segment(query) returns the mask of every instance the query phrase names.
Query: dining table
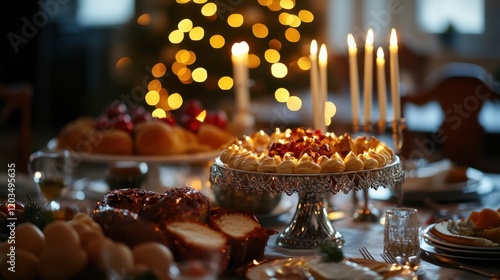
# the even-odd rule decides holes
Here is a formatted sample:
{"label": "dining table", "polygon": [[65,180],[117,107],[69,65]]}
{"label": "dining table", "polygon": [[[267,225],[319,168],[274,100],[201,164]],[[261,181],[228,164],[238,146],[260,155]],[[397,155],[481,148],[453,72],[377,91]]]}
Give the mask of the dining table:
{"label": "dining table", "polygon": [[[345,258],[362,258],[360,248],[365,247],[370,251],[377,261],[383,262],[382,256],[384,243],[384,228],[381,219],[385,209],[401,206],[417,208],[422,229],[430,223],[439,219],[456,218],[467,218],[471,212],[487,207],[495,209],[500,208],[500,174],[484,173],[484,177],[492,184],[488,192],[466,200],[457,200],[441,202],[429,200],[421,201],[403,200],[399,206],[388,188],[370,189],[369,194],[369,206],[373,213],[378,215],[376,220],[368,221],[357,221],[353,216],[362,200],[353,198],[359,198],[362,194],[353,192],[332,194],[325,194],[330,221],[335,229],[343,236],[345,242],[342,248]],[[108,163],[82,162],[75,170],[73,174],[73,187],[65,193],[60,205],[68,205],[76,208],[80,211],[90,212],[95,206],[96,201],[109,190],[104,180]],[[199,190],[215,203],[214,193],[209,180],[211,163],[201,164],[175,164],[159,165],[159,178],[154,178],[155,186],[146,184],[145,188],[160,192],[172,187],[189,185]],[[418,279],[488,279],[476,273],[457,268],[450,265],[429,257],[422,253],[420,265],[418,272]],[[255,214],[262,226],[281,233],[290,222],[296,212],[298,197],[296,193],[290,195],[284,194],[278,206],[269,214]],[[317,255],[318,251],[314,249],[302,249],[286,248],[276,244],[277,234],[270,236],[264,255],[264,259],[297,258]],[[26,200],[26,193],[30,193],[32,198],[40,198],[40,190],[29,179],[21,180],[15,192],[19,200]],[[499,260],[493,261],[460,260],[464,264],[487,272],[500,274]],[[245,273],[232,273],[223,277],[223,279],[245,279]]]}

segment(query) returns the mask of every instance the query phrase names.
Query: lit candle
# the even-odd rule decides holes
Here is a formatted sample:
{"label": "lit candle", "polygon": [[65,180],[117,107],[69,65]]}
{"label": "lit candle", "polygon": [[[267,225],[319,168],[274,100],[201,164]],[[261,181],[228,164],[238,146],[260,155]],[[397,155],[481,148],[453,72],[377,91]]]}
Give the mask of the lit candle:
{"label": "lit candle", "polygon": [[359,122],[359,81],[357,59],[357,47],[353,35],[349,33],[347,37],[348,48],[349,62],[350,87],[351,95],[351,105],[352,117],[354,126],[354,130],[356,130]]}
{"label": "lit candle", "polygon": [[325,44],[322,44],[320,48],[319,55],[320,82],[319,115],[319,125],[318,129],[326,133],[326,123],[325,106],[327,99],[328,92],[327,85],[327,58],[328,60],[327,50]]}
{"label": "lit candle", "polygon": [[374,38],[373,31],[370,27],[367,34],[365,46],[364,71],[364,82],[363,86],[364,92],[364,117],[365,127],[370,124],[371,112],[372,101],[373,67],[373,44]]}
{"label": "lit candle", "polygon": [[390,63],[391,93],[393,109],[394,117],[394,121],[399,121],[401,117],[400,101],[399,80],[399,73],[398,50],[398,45],[396,31],[394,28],[391,31],[389,51],[390,49]]}
{"label": "lit candle", "polygon": [[233,44],[231,51],[232,51],[232,59],[233,67],[234,83],[236,91],[236,111],[244,114],[249,113],[249,105],[250,101],[249,92],[249,88],[248,57],[249,47],[247,43],[243,41],[243,42]]}
{"label": "lit candle", "polygon": [[318,105],[320,101],[319,98],[319,88],[318,67],[317,56],[318,48],[316,40],[312,40],[310,47],[310,57],[311,65],[310,78],[310,82],[312,102],[313,119],[314,129],[318,129],[320,125],[320,121],[319,116],[320,112],[318,110],[319,106]]}
{"label": "lit candle", "polygon": [[387,101],[386,92],[386,88],[385,65],[385,61],[383,49],[380,46],[377,51],[377,56],[376,60],[377,68],[377,75],[378,81],[377,79],[378,93],[378,99],[380,115],[380,121],[383,125],[386,120],[386,106]]}

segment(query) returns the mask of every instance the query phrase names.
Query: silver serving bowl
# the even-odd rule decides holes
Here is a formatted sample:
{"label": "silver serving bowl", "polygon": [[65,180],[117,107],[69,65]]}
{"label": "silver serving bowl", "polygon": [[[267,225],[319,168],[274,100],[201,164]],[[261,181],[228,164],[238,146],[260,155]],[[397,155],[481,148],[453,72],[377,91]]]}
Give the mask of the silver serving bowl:
{"label": "silver serving bowl", "polygon": [[241,211],[241,210],[250,212],[256,214],[269,214],[277,207],[281,200],[282,193],[273,194],[269,192],[263,192],[260,194],[257,192],[241,190],[237,191],[233,189],[223,189],[216,185],[212,185],[215,201],[218,205],[224,208]]}

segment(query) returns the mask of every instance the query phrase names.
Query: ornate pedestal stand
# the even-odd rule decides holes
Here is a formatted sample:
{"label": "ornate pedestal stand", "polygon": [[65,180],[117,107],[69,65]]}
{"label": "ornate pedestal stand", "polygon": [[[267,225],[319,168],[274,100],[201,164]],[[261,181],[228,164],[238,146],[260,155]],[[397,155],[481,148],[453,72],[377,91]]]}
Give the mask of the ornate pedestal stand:
{"label": "ornate pedestal stand", "polygon": [[279,236],[277,240],[278,245],[289,248],[298,249],[313,249],[323,240],[327,238],[334,239],[342,245],[343,239],[341,233],[336,230],[328,218],[323,197],[328,192],[335,194],[341,192],[347,193],[351,191],[367,190],[371,188],[378,189],[379,187],[397,189],[401,188],[404,180],[404,171],[400,161],[397,156],[394,162],[381,168],[354,172],[315,174],[306,175],[298,174],[283,174],[251,172],[229,168],[217,158],[212,165],[209,179],[211,183],[222,188],[231,188],[237,191],[250,191],[278,193],[285,193],[289,195],[295,192],[299,193],[299,199],[294,217],[285,229]]}

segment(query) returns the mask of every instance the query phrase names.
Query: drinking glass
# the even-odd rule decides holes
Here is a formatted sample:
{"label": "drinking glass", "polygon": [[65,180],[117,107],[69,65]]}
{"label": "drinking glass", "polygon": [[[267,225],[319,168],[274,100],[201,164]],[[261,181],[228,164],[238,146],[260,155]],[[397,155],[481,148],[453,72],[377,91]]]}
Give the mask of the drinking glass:
{"label": "drinking glass", "polygon": [[28,167],[29,173],[35,182],[39,185],[41,193],[48,204],[51,210],[57,210],[61,207],[58,201],[63,190],[69,186],[72,175],[72,168],[70,164],[69,157],[70,156],[69,151],[65,150],[59,151],[38,151],[30,155]]}
{"label": "drinking glass", "polygon": [[415,270],[419,267],[420,259],[419,228],[418,210],[412,208],[393,208],[385,210],[384,229],[384,253],[394,256],[399,264],[403,265]]}

